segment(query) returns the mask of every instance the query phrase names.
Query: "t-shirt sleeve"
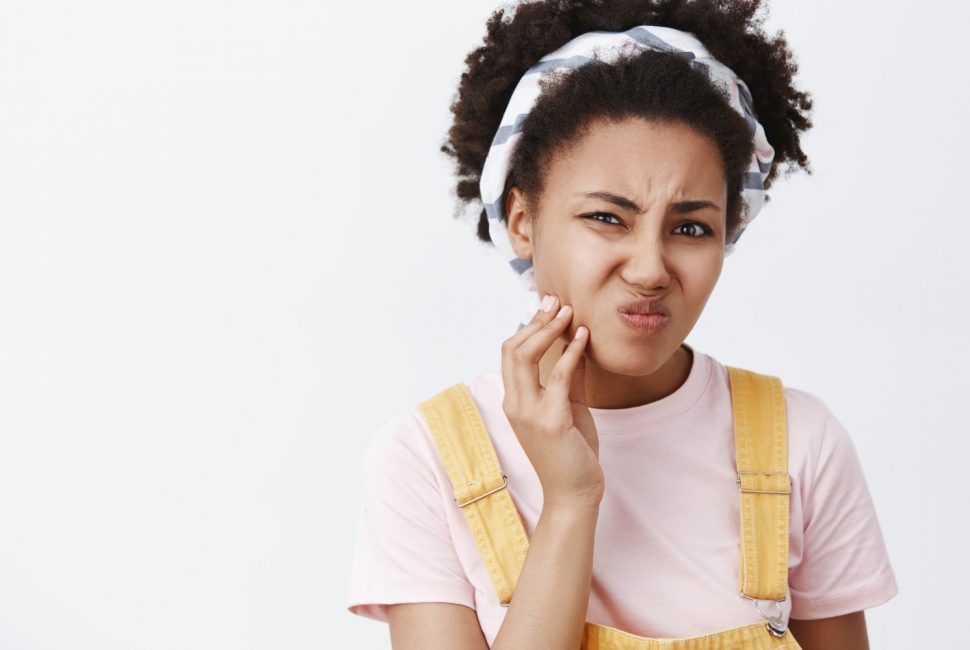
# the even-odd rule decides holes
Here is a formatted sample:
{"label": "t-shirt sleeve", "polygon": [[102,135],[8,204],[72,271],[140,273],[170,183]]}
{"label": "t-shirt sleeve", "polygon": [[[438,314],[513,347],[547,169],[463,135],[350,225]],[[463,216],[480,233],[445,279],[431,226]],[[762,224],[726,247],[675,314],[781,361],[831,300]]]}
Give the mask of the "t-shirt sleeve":
{"label": "t-shirt sleeve", "polygon": [[368,444],[362,463],[362,502],[358,517],[347,608],[352,613],[387,623],[387,605],[396,603],[443,602],[462,604],[474,609],[474,587],[467,578],[454,547],[445,511],[442,490],[434,470],[433,443],[425,432],[417,410],[393,417]]}
{"label": "t-shirt sleeve", "polygon": [[866,609],[884,603],[895,595],[898,589],[873,503],[854,443],[842,424],[819,399],[825,415],[813,475],[804,495],[803,550],[801,562],[789,571],[789,584],[792,602],[790,618],[803,620],[832,617]]}

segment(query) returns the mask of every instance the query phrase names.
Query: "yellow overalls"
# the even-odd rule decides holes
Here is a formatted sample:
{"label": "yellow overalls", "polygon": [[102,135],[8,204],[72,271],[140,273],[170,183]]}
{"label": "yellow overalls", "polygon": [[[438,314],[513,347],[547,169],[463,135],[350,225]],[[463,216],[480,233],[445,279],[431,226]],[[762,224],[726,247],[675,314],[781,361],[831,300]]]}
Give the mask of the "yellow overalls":
{"label": "yellow overalls", "polygon": [[[741,597],[751,599],[766,623],[754,623],[700,636],[681,638],[646,638],[604,625],[586,622],[582,646],[583,650],[756,650],[801,648],[780,616],[787,589],[790,480],[788,470],[787,425],[782,383],[779,378],[728,366],[730,383],[740,504],[740,555],[739,588]],[[458,382],[418,405],[429,428],[453,486],[456,503],[462,509],[502,605],[508,606],[529,547],[522,521],[506,487],[507,478],[499,466],[492,441],[466,384]],[[757,600],[776,600],[778,615],[762,611]]]}

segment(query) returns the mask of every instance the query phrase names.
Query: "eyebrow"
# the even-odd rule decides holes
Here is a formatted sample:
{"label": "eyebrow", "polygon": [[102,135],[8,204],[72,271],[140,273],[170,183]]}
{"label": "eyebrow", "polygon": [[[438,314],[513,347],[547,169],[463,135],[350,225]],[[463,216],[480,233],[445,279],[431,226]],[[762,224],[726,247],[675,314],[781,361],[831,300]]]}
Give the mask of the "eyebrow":
{"label": "eyebrow", "polygon": [[[605,191],[592,191],[594,192],[577,193],[576,196],[579,196],[602,199],[624,209],[639,213],[643,211],[635,202],[624,196]],[[706,208],[712,208],[719,211],[722,209],[716,204],[705,200],[689,200],[672,203],[674,210],[679,213],[684,213]]]}

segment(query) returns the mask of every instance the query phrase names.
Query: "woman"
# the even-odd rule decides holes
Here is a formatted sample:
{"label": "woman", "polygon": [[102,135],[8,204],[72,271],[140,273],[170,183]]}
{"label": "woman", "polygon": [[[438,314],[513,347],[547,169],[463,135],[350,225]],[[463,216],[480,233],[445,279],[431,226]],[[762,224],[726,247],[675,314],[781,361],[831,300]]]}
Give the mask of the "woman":
{"label": "woman", "polygon": [[[755,18],[759,2],[560,1],[528,3],[494,12],[483,46],[468,55],[445,151],[458,161],[458,197],[484,204],[477,235],[502,251],[536,300],[534,313],[502,344],[501,371],[481,374],[394,418],[372,442],[365,460],[364,499],[348,609],[389,623],[394,648],[801,648],[834,650],[868,648],[864,610],[890,599],[898,591],[865,479],[849,435],[819,398],[769,377],[732,369],[684,343],[717,283],[725,259],[761,206],[780,162],[809,170],[798,136],[809,127],[810,97],[791,85],[796,68],[783,36],[766,37]],[[744,423],[752,411],[776,417],[772,468],[741,464],[753,435],[768,430]],[[774,591],[754,585],[771,571],[764,557],[780,558],[780,580]],[[771,490],[744,482],[768,474]],[[764,387],[745,396],[743,381]],[[773,407],[757,400],[777,390]]]}

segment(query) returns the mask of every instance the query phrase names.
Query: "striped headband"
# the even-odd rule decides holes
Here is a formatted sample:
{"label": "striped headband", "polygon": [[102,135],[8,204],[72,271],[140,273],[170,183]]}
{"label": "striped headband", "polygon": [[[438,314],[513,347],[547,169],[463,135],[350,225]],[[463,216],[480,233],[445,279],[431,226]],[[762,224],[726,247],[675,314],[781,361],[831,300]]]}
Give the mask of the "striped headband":
{"label": "striped headband", "polygon": [[506,223],[501,219],[503,212],[502,197],[509,170],[510,161],[521,134],[523,122],[540,95],[539,81],[544,71],[576,69],[594,59],[613,63],[629,45],[636,50],[650,49],[667,52],[686,58],[694,69],[705,73],[706,77],[727,92],[731,107],[744,117],[751,129],[755,146],[751,161],[743,180],[742,197],[747,209],[735,234],[726,244],[725,255],[729,255],[743,232],[761,209],[765,196],[764,182],[771,168],[775,152],[767,140],[762,126],[757,120],[748,86],[732,70],[716,60],[693,34],[668,27],[640,25],[621,32],[591,31],[574,38],[558,49],[544,56],[524,73],[514,90],[486,158],[480,178],[480,194],[486,212],[491,240],[530,292],[527,323],[538,308],[539,298],[532,273],[532,260],[516,257],[509,240]]}

